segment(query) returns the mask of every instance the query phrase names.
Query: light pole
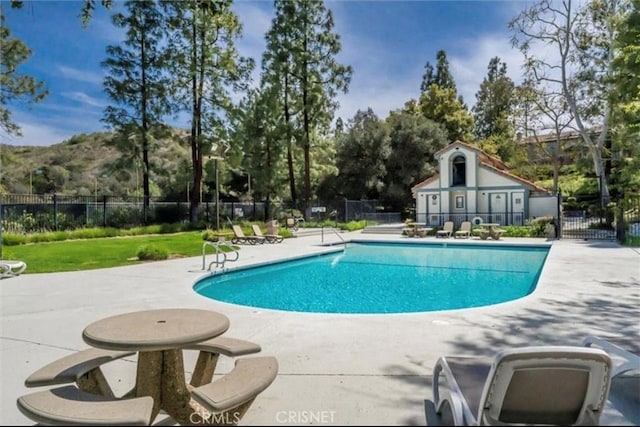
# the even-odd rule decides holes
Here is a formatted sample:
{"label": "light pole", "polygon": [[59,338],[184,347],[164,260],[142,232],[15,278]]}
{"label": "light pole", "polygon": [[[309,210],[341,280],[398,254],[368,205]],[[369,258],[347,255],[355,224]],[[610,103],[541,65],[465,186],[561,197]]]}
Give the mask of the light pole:
{"label": "light pole", "polygon": [[219,226],[219,166],[218,162],[223,158],[219,156],[211,156],[214,161],[215,181],[215,189],[216,223],[216,231],[219,231],[220,227]]}

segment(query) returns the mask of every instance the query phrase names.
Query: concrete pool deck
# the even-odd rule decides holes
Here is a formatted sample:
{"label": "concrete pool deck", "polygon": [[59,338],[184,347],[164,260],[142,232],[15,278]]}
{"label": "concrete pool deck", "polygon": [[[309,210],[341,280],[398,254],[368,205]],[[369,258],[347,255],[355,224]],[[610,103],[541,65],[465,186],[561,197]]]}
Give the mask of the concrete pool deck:
{"label": "concrete pool deck", "polygon": [[[263,355],[273,355],[278,359],[279,373],[274,383],[258,397],[240,425],[315,424],[338,425],[425,425],[425,399],[431,399],[431,371],[439,356],[457,354],[492,356],[505,347],[533,345],[580,345],[586,335],[593,334],[605,337],[625,336],[640,341],[640,254],[637,248],[626,248],[612,242],[504,238],[501,242],[469,240],[470,244],[503,244],[527,242],[552,245],[534,294],[515,301],[481,308],[421,313],[382,315],[347,315],[296,313],[238,306],[207,299],[192,291],[193,282],[207,274],[202,269],[202,257],[185,258],[107,269],[64,273],[28,274],[0,281],[0,424],[34,425],[16,407],[16,397],[36,390],[23,387],[25,378],[41,366],[67,354],[87,347],[80,336],[84,327],[95,320],[124,312],[159,308],[184,307],[216,310],[228,316],[231,323],[228,335],[260,343]],[[326,251],[318,235],[285,240],[279,244],[242,247],[239,261],[229,266],[240,266]],[[105,365],[105,373],[116,394],[123,393],[133,385],[135,372],[134,357]],[[600,420],[605,424],[639,424],[640,412],[633,413],[612,411]],[[347,240],[409,240],[398,236],[355,233],[340,234]],[[185,357],[185,368],[190,373],[197,355],[189,353]],[[231,360],[220,361],[217,372],[224,373],[231,369]],[[324,242],[341,242],[336,234],[324,235]],[[433,244],[435,238],[410,239]]]}

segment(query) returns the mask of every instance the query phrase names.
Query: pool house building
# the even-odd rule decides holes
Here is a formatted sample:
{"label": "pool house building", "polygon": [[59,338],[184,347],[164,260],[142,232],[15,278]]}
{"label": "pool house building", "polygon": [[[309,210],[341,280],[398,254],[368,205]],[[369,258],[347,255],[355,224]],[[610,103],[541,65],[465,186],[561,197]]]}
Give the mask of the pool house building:
{"label": "pool house building", "polygon": [[434,153],[439,165],[439,172],[412,187],[412,193],[416,201],[416,222],[432,226],[440,226],[446,221],[453,221],[457,226],[463,221],[470,221],[477,225],[483,222],[504,225],[524,225],[526,220],[542,216],[558,217],[558,199],[556,195],[533,183],[510,172],[505,164],[498,158],[490,155],[477,147],[461,141],[457,141]]}

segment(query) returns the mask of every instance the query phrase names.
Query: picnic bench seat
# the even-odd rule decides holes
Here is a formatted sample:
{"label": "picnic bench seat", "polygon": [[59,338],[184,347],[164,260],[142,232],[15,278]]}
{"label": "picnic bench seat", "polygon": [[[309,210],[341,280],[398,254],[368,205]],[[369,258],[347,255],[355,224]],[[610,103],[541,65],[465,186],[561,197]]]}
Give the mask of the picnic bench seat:
{"label": "picnic bench seat", "polygon": [[18,409],[31,420],[47,425],[150,425],[153,407],[153,398],[147,396],[128,399],[116,399],[85,392],[72,385],[37,392],[19,397],[17,401]]}
{"label": "picnic bench seat", "polygon": [[25,387],[32,387],[47,386],[71,383],[75,382],[81,390],[92,393],[110,397],[114,397],[113,393],[102,373],[100,366],[106,363],[135,354],[134,352],[120,351],[113,351],[94,348],[88,348],[88,349],[76,352],[50,363],[31,374],[25,381]]}
{"label": "picnic bench seat", "polygon": [[234,357],[261,352],[261,346],[252,342],[229,337],[220,336],[215,338],[189,346],[187,349],[200,351],[191,379],[190,386],[197,387],[211,382],[216,365],[220,354],[230,357]]}
{"label": "picnic bench seat", "polygon": [[[228,420],[233,419],[236,423],[241,419],[257,396],[263,391],[275,380],[278,370],[278,364],[275,357],[266,356],[236,359],[234,368],[227,374],[215,381],[192,389],[192,398],[212,415],[220,419]],[[231,415],[230,417],[224,415]]]}

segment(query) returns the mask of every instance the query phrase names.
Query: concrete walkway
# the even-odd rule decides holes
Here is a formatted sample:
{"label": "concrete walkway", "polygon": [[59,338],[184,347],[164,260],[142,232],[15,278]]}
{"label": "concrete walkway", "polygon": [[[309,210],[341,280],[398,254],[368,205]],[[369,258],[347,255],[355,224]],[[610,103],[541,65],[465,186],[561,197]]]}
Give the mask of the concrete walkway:
{"label": "concrete walkway", "polygon": [[[532,345],[580,345],[585,335],[640,337],[640,253],[609,242],[583,241],[560,241],[546,242],[542,239],[505,239],[495,244],[530,242],[551,244],[551,248],[535,293],[519,300],[483,308],[422,313],[383,315],[341,315],[295,313],[238,306],[206,299],[192,291],[193,283],[205,274],[202,269],[202,257],[186,258],[108,269],[67,273],[29,274],[0,281],[0,424],[34,424],[18,412],[15,403],[18,396],[35,390],[24,388],[23,381],[32,371],[57,358],[87,347],[81,337],[83,327],[97,319],[129,311],[175,307],[203,308],[223,312],[232,321],[228,335],[261,343],[264,355],[275,355],[279,363],[279,377],[255,402],[241,423],[245,425],[304,424],[349,425],[425,425],[425,399],[431,399],[431,371],[438,357],[449,354],[492,355],[506,347]],[[319,235],[284,240],[281,244],[242,247],[238,266],[326,251]],[[112,362],[104,371],[117,394],[127,391],[134,383],[135,358]],[[613,411],[602,419],[605,424],[639,424],[640,414],[623,414]],[[343,233],[345,239],[372,240],[399,240],[397,236]],[[190,372],[195,361],[195,353],[185,355],[185,367]],[[229,372],[232,361],[222,359],[217,372]],[[324,241],[339,242],[338,236],[332,233],[324,236]],[[435,238],[413,239],[426,244],[436,242]],[[487,243],[470,240],[470,244]]]}

